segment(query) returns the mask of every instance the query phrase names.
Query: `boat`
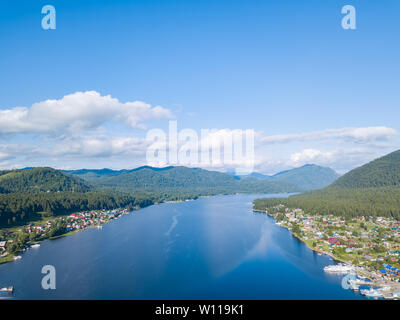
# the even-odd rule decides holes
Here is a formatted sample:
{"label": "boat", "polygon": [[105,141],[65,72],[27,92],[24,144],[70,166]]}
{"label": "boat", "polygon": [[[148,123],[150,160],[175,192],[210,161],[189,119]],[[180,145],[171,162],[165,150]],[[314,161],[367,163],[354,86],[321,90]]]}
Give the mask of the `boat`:
{"label": "boat", "polygon": [[13,293],[14,289],[14,287],[12,286],[8,287],[2,288],[1,287],[0,292],[4,292]]}
{"label": "boat", "polygon": [[367,296],[367,297],[371,297],[376,298],[383,297],[383,294],[377,290],[376,290],[372,288],[371,289],[367,289],[361,290],[361,294]]}
{"label": "boat", "polygon": [[343,264],[338,264],[336,265],[332,265],[324,267],[324,271],[330,273],[349,273],[353,271],[354,271],[354,267],[349,265]]}
{"label": "boat", "polygon": [[99,224],[96,228],[101,230],[103,227],[100,225]]}
{"label": "boat", "polygon": [[13,261],[18,260],[22,258],[19,254],[18,256],[14,256],[13,258],[15,260]]}
{"label": "boat", "polygon": [[30,247],[32,248],[39,248],[40,246],[40,244],[35,244]]}

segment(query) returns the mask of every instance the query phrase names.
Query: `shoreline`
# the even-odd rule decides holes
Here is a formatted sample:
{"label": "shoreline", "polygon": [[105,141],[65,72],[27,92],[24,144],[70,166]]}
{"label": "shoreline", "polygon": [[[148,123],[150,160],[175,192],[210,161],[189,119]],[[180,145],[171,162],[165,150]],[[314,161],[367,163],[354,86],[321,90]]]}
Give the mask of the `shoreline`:
{"label": "shoreline", "polygon": [[[307,242],[302,239],[297,235],[293,233],[290,229],[280,225],[280,227],[282,227],[289,231],[291,235],[297,239],[299,241],[303,243],[310,249],[314,252],[321,254],[327,255],[331,257],[334,260],[338,262],[349,264],[349,262],[334,255],[330,252],[328,252],[314,248],[307,243]],[[270,217],[276,221],[275,217],[272,215],[271,215],[264,211],[253,209],[253,212],[256,212],[265,214]]]}
{"label": "shoreline", "polygon": [[[16,253],[11,253],[6,256],[0,258],[0,265],[5,263],[12,262],[19,259],[16,257],[21,257],[22,254],[33,245],[38,244],[40,245],[43,241],[51,240],[55,240],[72,235],[79,233],[79,232],[105,225],[116,219],[110,219],[104,223],[90,225],[81,229],[77,229],[55,236],[45,238],[35,241],[28,241],[24,246],[24,248]],[[130,211],[126,209],[117,208],[112,211],[118,211],[119,214],[115,217],[119,217],[123,215],[129,214],[143,208],[135,208]],[[69,217],[69,215],[64,215],[62,216],[53,217],[52,216],[53,220],[58,218],[60,219]],[[44,220],[43,223],[45,223],[52,220]],[[28,226],[26,225],[22,226],[17,226],[22,228]],[[93,213],[99,210],[92,210]]]}

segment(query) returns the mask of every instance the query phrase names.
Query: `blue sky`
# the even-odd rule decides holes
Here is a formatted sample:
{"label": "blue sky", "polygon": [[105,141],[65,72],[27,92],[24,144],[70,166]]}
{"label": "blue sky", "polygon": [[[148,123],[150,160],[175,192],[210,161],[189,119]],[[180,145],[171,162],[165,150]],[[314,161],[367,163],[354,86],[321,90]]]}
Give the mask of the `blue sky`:
{"label": "blue sky", "polygon": [[[61,168],[102,167],[123,168],[144,164],[142,140],[149,128],[167,128],[169,118],[177,119],[179,128],[254,129],[260,138],[274,143],[257,142],[257,171],[270,173],[311,162],[332,167],[341,172],[399,148],[398,134],[400,117],[399,99],[400,51],[400,2],[314,0],[288,1],[215,1],[72,1],[3,0],[0,4],[0,127],[0,168],[48,165]],[[62,100],[64,96],[95,90],[101,97],[110,95],[121,103],[141,101],[151,106],[146,117],[128,124],[122,120],[127,115],[118,107],[121,116],[107,122],[107,115],[88,112],[90,125],[71,129],[69,117],[46,128],[18,123],[14,126],[16,107],[32,108],[34,104],[51,99]],[[346,4],[354,5],[357,13],[357,30],[344,30],[341,26],[341,8]],[[56,7],[57,30],[42,30],[41,25],[41,9],[46,3]],[[106,141],[112,145],[97,144],[99,152],[87,153],[84,141]],[[283,143],[267,137],[286,136]],[[153,108],[160,105],[165,112],[159,115]],[[326,130],[337,133],[323,139]],[[125,146],[121,146],[121,139],[131,139]],[[19,121],[31,121],[28,116]],[[54,123],[49,115],[45,120]],[[21,129],[11,130],[8,125]]]}

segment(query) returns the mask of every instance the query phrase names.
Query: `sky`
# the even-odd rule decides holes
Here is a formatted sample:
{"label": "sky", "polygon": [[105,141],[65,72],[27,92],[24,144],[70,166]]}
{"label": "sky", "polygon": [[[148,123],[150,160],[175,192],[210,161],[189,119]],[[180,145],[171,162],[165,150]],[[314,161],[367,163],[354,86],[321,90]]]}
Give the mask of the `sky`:
{"label": "sky", "polygon": [[[265,1],[245,0],[181,0],[148,1],[2,0],[0,4],[0,168],[5,169],[38,166],[50,166],[62,169],[95,168],[131,168],[148,164],[149,132],[158,128],[167,132],[172,120],[177,122],[178,131],[189,129],[199,134],[204,129],[215,129],[210,139],[226,136],[238,130],[252,130],[254,134],[254,171],[269,174],[311,163],[330,167],[341,173],[400,148],[400,99],[400,41],[400,2],[395,0],[378,1],[296,0]],[[356,29],[343,29],[341,8],[351,4],[356,10]],[[44,5],[53,5],[56,11],[56,29],[43,30],[42,24]],[[189,164],[224,171],[241,165],[243,157],[235,163]]]}

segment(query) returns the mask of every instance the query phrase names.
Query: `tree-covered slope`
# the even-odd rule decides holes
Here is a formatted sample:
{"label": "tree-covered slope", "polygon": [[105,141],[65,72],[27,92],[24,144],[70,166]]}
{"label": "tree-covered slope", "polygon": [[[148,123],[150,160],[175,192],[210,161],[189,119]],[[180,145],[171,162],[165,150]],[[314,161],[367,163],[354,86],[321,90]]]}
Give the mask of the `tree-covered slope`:
{"label": "tree-covered slope", "polygon": [[62,193],[49,193],[22,193],[0,194],[0,227],[7,227],[32,221],[39,219],[43,216],[53,216],[72,213],[78,211],[108,209],[113,209],[123,207],[143,207],[154,203],[154,198],[152,195],[132,193],[128,194],[112,192],[90,192],[80,193],[74,192]]}
{"label": "tree-covered slope", "polygon": [[[99,176],[95,179],[90,180],[93,184],[99,187],[121,188],[129,190],[138,189],[150,189],[181,188],[197,186],[209,186],[222,185],[234,180],[233,178],[225,174],[198,169],[194,169],[183,167],[171,167],[161,170],[159,168],[145,167],[141,167],[137,169],[121,172],[117,174]],[[84,179],[88,177],[83,176]]]}
{"label": "tree-covered slope", "polygon": [[400,220],[400,187],[378,187],[376,188],[344,189],[332,188],[328,188],[321,190],[312,191],[304,194],[292,196],[288,198],[272,198],[258,199],[254,201],[254,209],[263,211],[278,204],[282,204],[290,208],[301,208],[306,212],[312,214],[329,214],[346,217],[369,216],[387,216],[394,217]]}
{"label": "tree-covered slope", "polygon": [[27,193],[50,192],[86,192],[90,190],[90,188],[85,182],[78,178],[67,175],[57,170],[50,168],[32,168],[34,169],[13,170],[0,172],[0,193]]}
{"label": "tree-covered slope", "polygon": [[202,190],[207,194],[246,192],[275,193],[273,192],[295,192],[303,190],[292,184],[287,182],[278,182],[262,181],[252,178],[238,180],[234,177],[228,174],[214,171],[210,171],[198,168],[178,167],[155,168],[146,166],[131,170],[126,170],[118,174],[98,176],[97,178],[81,176],[89,181],[98,188],[112,188],[126,191],[133,190],[145,190],[155,192],[159,192],[163,190],[182,192],[195,192]]}
{"label": "tree-covered slope", "polygon": [[340,178],[331,185],[331,187],[338,188],[365,188],[389,186],[400,186],[400,150],[399,150],[377,159],[357,168],[352,170]]}

